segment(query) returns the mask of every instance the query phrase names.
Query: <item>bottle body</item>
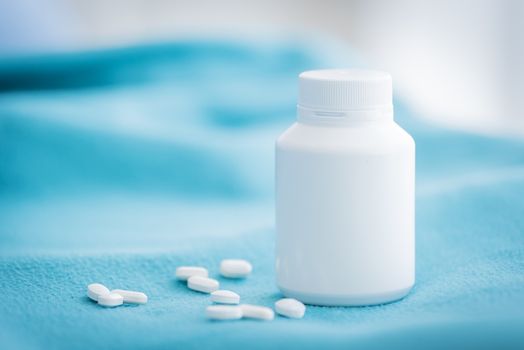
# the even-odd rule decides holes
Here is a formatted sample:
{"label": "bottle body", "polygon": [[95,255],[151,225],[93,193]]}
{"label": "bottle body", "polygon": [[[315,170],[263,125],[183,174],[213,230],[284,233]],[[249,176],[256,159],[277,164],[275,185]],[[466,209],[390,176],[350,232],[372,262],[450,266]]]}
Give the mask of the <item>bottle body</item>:
{"label": "bottle body", "polygon": [[415,268],[415,145],[413,139],[391,119],[371,121],[357,121],[342,124],[317,124],[298,121],[280,136],[276,145],[276,263],[277,284],[285,296],[296,298],[306,303],[321,305],[372,305],[398,300],[407,294],[414,284]]}

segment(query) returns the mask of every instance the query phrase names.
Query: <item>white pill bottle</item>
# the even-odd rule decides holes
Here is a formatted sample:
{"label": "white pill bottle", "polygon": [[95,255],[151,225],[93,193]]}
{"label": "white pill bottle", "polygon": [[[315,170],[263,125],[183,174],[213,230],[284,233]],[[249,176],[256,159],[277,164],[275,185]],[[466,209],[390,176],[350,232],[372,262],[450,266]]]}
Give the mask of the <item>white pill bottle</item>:
{"label": "white pill bottle", "polygon": [[400,299],[410,292],[415,280],[415,143],[411,136],[393,121],[392,80],[389,74],[377,71],[344,69],[305,71],[299,77],[298,117],[296,122],[279,137],[276,144],[276,264],[277,284],[283,294],[309,304],[350,306],[380,304]]}

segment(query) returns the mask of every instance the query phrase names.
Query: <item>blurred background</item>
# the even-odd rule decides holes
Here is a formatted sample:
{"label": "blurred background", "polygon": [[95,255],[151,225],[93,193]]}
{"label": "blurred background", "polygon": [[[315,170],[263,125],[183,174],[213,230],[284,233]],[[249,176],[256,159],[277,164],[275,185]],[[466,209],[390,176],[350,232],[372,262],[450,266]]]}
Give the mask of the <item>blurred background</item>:
{"label": "blurred background", "polygon": [[312,38],[336,40],[351,47],[368,66],[390,71],[393,75],[397,94],[412,106],[421,117],[452,126],[487,133],[507,133],[524,135],[524,36],[524,2],[517,0],[418,1],[414,0],[389,1],[385,0],[267,1],[246,1],[118,0],[111,1],[97,0],[3,0],[0,4],[0,54],[5,55],[33,52],[69,51],[122,46],[192,37],[263,37],[269,35],[284,36],[295,35],[306,41]]}
{"label": "blurred background", "polygon": [[[186,243],[188,238],[213,232],[224,235],[268,228],[273,226],[273,141],[294,121],[298,74],[303,70],[338,67],[359,67],[386,70],[393,74],[397,121],[416,136],[418,147],[418,192],[441,186],[430,181],[443,181],[444,175],[463,176],[457,183],[472,183],[471,164],[481,175],[481,183],[502,175],[488,175],[495,165],[504,164],[498,150],[461,137],[458,146],[447,140],[452,157],[442,154],[438,125],[480,135],[524,137],[524,21],[524,2],[507,0],[449,1],[382,0],[364,1],[291,1],[70,0],[4,0],[0,2],[0,217],[4,249],[107,250],[160,249]],[[490,166],[484,158],[492,154],[498,163]],[[501,176],[515,176],[520,171],[509,170]],[[115,245],[104,244],[95,237],[101,237]],[[120,244],[123,231],[129,237]],[[419,134],[426,129],[432,136]]]}

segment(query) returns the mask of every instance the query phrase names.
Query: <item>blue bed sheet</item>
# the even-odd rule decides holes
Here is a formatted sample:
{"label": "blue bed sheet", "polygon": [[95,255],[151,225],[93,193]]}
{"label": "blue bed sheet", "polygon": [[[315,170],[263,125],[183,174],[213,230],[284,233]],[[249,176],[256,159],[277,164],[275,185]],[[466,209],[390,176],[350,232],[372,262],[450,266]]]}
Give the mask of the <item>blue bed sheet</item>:
{"label": "blue bed sheet", "polygon": [[[270,306],[281,296],[273,280],[273,140],[294,120],[297,74],[302,70],[359,64],[351,52],[340,47],[322,47],[317,44],[282,40],[254,43],[227,41],[190,41],[79,53],[0,59],[0,342],[2,349],[205,348],[489,348],[524,348],[524,141],[488,137],[439,128],[413,116],[408,107],[396,100],[396,120],[413,135],[417,143],[416,285],[411,294],[399,302],[379,306],[351,308],[309,306],[304,320],[278,318],[271,322],[248,321],[210,322],[203,315],[209,297],[190,291],[173,277],[176,266],[191,264],[206,266],[216,278],[221,258],[246,258],[254,264],[253,274],[244,281],[220,280],[223,287],[240,293],[243,302]],[[144,291],[151,297],[147,305],[102,309],[85,297],[86,284],[99,281],[111,287]]]}

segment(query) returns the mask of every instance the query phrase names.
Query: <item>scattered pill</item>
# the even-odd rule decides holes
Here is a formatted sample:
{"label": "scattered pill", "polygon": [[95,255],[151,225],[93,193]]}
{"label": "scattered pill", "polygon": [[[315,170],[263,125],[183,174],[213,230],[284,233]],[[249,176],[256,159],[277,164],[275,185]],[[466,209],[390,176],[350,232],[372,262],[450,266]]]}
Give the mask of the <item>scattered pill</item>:
{"label": "scattered pill", "polygon": [[147,295],[141,292],[132,291],[117,289],[111,291],[111,293],[115,293],[121,295],[123,298],[124,303],[143,304],[147,303],[148,299]]}
{"label": "scattered pill", "polygon": [[212,305],[207,307],[206,314],[209,319],[218,320],[234,320],[242,318],[242,310],[239,306],[225,305]]}
{"label": "scattered pill", "polygon": [[274,318],[274,312],[271,308],[260,306],[247,304],[243,304],[239,306],[242,310],[242,313],[244,318],[251,318],[263,320],[273,320]]}
{"label": "scattered pill", "polygon": [[177,279],[184,281],[188,280],[190,277],[195,276],[208,277],[208,271],[206,268],[193,266],[182,266],[177,268],[175,274]]}
{"label": "scattered pill", "polygon": [[252,265],[248,261],[240,259],[226,259],[221,261],[220,268],[220,272],[222,276],[229,278],[245,278],[251,273],[252,269]]}
{"label": "scattered pill", "polygon": [[299,301],[295,299],[289,298],[279,299],[275,304],[275,309],[278,314],[286,317],[293,318],[301,318],[304,316],[306,308],[304,304]]}
{"label": "scattered pill", "polygon": [[205,293],[211,293],[219,289],[219,282],[216,280],[210,278],[198,276],[193,276],[188,279],[187,284],[188,288],[192,289],[193,290]]}
{"label": "scattered pill", "polygon": [[105,286],[99,283],[92,283],[94,284],[89,284],[87,288],[87,293],[88,297],[94,301],[98,301],[98,298],[102,295],[106,295],[110,293],[109,289]]}
{"label": "scattered pill", "polygon": [[236,293],[228,290],[217,290],[211,293],[211,301],[216,303],[225,304],[239,304],[240,300],[240,296]]}
{"label": "scattered pill", "polygon": [[124,299],[122,295],[115,293],[110,293],[108,294],[100,295],[98,299],[98,304],[102,306],[109,307],[115,307],[123,304]]}

